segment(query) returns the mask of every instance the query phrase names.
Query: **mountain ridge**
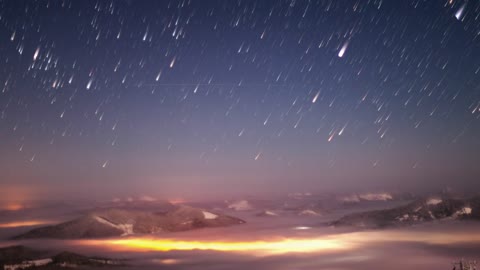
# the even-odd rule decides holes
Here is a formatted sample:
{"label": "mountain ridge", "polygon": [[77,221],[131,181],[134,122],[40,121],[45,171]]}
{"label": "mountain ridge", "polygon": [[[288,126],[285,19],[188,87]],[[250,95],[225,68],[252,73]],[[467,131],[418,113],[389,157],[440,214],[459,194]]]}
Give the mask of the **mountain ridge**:
{"label": "mountain ridge", "polygon": [[59,224],[37,228],[15,237],[13,239],[47,238],[66,239],[98,238],[109,237],[115,237],[136,234],[153,234],[163,232],[175,232],[191,230],[201,228],[227,226],[246,223],[242,220],[234,217],[220,214],[216,214],[200,209],[184,205],[179,205],[170,210],[157,212],[153,210],[148,211],[144,209],[139,210],[133,209],[115,208],[117,207],[93,210],[78,218]]}
{"label": "mountain ridge", "polygon": [[350,214],[330,223],[330,225],[337,226],[349,226],[365,228],[381,228],[401,226],[409,226],[438,220],[453,219],[461,219],[480,220],[480,196],[473,197],[468,199],[464,199],[441,196],[436,196],[414,201],[405,205],[388,209],[376,210]]}

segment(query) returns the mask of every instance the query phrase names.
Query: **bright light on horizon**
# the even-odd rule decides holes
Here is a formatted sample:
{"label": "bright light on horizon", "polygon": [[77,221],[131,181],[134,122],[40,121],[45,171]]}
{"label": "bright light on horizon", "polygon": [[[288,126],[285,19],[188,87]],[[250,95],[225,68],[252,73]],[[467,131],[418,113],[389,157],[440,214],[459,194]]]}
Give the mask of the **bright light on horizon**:
{"label": "bright light on horizon", "polygon": [[394,242],[412,242],[432,244],[452,244],[480,242],[480,234],[473,235],[469,232],[456,232],[449,234],[445,234],[440,232],[388,230],[386,231],[372,231],[343,233],[319,236],[312,235],[299,238],[282,238],[276,237],[272,239],[263,239],[248,241],[203,240],[164,239],[149,237],[141,237],[114,239],[96,240],[80,240],[79,244],[101,247],[105,247],[110,250],[119,251],[138,252],[157,251],[161,252],[178,251],[196,251],[194,250],[243,253],[255,256],[259,256],[278,255],[290,253],[313,253],[332,252],[353,250],[368,246],[373,243]]}
{"label": "bright light on horizon", "polygon": [[353,248],[353,243],[347,243],[341,240],[333,238],[299,239],[292,239],[268,240],[232,242],[212,241],[195,241],[164,239],[133,238],[127,239],[120,239],[97,241],[93,244],[100,245],[105,244],[113,249],[122,250],[147,251],[164,251],[162,252],[173,251],[206,250],[228,252],[254,252],[258,255],[282,254],[299,252],[302,253],[309,252],[330,251],[343,250]]}
{"label": "bright light on horizon", "polygon": [[29,220],[25,221],[19,221],[4,223],[0,223],[0,228],[13,228],[20,227],[35,226],[48,224],[52,223],[51,221],[41,220]]}

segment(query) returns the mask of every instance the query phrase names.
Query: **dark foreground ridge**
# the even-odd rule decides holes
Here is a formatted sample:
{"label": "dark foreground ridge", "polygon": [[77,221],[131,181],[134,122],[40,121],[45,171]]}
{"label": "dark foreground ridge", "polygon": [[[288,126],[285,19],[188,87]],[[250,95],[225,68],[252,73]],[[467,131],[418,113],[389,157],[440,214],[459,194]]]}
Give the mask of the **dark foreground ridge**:
{"label": "dark foreground ridge", "polygon": [[125,236],[135,234],[150,234],[164,232],[173,232],[186,231],[200,228],[219,227],[246,223],[242,220],[237,218],[211,212],[183,205],[180,205],[166,211],[158,212],[141,209],[113,208],[95,210],[77,219],[56,225],[38,228],[32,230],[24,234],[14,237],[14,239],[46,238],[67,239],[97,238],[106,237]]}
{"label": "dark foreground ridge", "polygon": [[123,266],[125,265],[123,261],[106,258],[94,257],[89,257],[66,251],[60,253],[52,256],[43,251],[34,250],[24,246],[9,246],[11,247],[0,248],[0,269],[40,269],[44,270],[49,269],[55,269],[76,268],[87,269],[91,267],[114,266]]}

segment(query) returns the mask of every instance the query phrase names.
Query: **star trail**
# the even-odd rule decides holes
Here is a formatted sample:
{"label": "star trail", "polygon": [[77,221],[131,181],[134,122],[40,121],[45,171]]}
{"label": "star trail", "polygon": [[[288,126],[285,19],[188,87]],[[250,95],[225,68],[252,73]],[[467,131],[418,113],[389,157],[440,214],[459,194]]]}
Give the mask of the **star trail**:
{"label": "star trail", "polygon": [[429,1],[344,0],[338,1],[186,1],[36,1],[6,0],[0,3],[0,187],[5,193],[48,194],[55,196],[67,194],[143,194],[167,196],[193,196],[223,192],[280,192],[296,190],[325,190],[359,188],[414,188],[474,185],[479,176],[480,130],[480,2],[455,0]]}

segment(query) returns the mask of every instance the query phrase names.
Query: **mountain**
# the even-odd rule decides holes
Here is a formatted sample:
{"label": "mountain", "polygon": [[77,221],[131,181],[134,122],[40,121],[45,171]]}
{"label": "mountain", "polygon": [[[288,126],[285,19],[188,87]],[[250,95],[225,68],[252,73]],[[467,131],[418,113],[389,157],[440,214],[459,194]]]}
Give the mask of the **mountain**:
{"label": "mountain", "polygon": [[155,209],[159,212],[166,212],[175,209],[175,205],[167,201],[161,200],[150,200],[144,197],[135,200],[130,198],[126,200],[113,200],[110,202],[105,202],[99,206],[102,208],[106,209],[113,208],[117,208],[133,210],[147,210]]}
{"label": "mountain", "polygon": [[245,211],[252,210],[253,208],[249,201],[245,200],[241,200],[232,203],[228,205],[228,208],[237,211]]}
{"label": "mountain", "polygon": [[396,226],[407,226],[436,220],[453,219],[473,219],[480,220],[480,196],[469,199],[463,199],[443,197],[432,197],[415,201],[406,205],[389,209],[370,211],[352,214],[345,216],[330,224],[336,226],[352,226],[366,228],[380,228]]}
{"label": "mountain", "polygon": [[56,225],[34,229],[24,234],[15,237],[15,239],[42,238],[72,239],[87,238],[95,238],[121,236],[136,234],[149,234],[163,232],[170,232],[185,231],[200,228],[226,226],[245,223],[244,221],[233,217],[209,212],[201,209],[181,205],[167,211],[157,212],[145,210],[117,208],[100,209],[92,211],[77,219]]}
{"label": "mountain", "polygon": [[269,210],[266,210],[259,212],[254,216],[261,217],[275,217],[279,215],[275,212]]}
{"label": "mountain", "polygon": [[48,256],[46,252],[31,249],[24,246],[9,246],[11,247],[0,248],[0,269],[34,269],[38,270],[51,269],[58,269],[83,267],[83,269],[90,267],[97,267],[109,265],[123,265],[122,261],[105,258],[89,257],[65,251],[53,256]]}
{"label": "mountain", "polygon": [[123,265],[122,261],[105,258],[93,257],[89,257],[70,252],[64,251],[52,257],[52,264],[58,266],[65,267],[76,268],[80,266],[85,266],[96,267],[108,265]]}
{"label": "mountain", "polygon": [[3,265],[5,265],[23,261],[26,260],[32,260],[40,258],[43,255],[45,255],[45,252],[31,249],[24,246],[10,246],[8,247],[0,248],[0,269],[4,269]]}
{"label": "mountain", "polygon": [[380,193],[371,193],[353,194],[349,194],[344,196],[340,196],[339,195],[338,200],[344,203],[359,203],[363,201],[387,201],[395,199],[393,198],[395,197],[391,194],[386,192],[382,192]]}
{"label": "mountain", "polygon": [[303,216],[320,216],[321,214],[316,211],[309,209],[305,209],[307,210],[303,210],[299,212],[298,211],[298,215]]}

